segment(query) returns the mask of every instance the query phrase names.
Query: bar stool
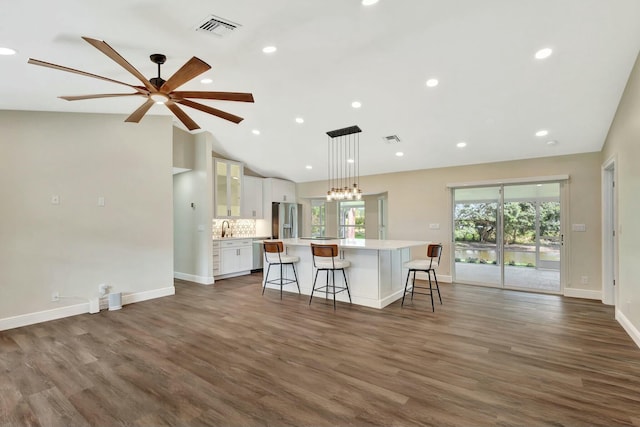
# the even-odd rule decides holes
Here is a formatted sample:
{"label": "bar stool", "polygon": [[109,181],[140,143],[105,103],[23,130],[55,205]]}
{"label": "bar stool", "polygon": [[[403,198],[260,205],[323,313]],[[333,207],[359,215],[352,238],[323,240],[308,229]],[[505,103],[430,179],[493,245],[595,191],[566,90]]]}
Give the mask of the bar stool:
{"label": "bar stool", "polygon": [[[283,286],[292,283],[296,283],[300,295],[300,289],[294,264],[300,261],[299,257],[284,254],[284,247],[282,241],[265,241],[263,244],[265,261],[268,265],[267,272],[265,276],[262,293],[263,295],[267,284],[275,284],[280,286],[280,298],[282,299]],[[280,265],[280,277],[276,279],[268,280],[270,269],[272,265]],[[284,275],[284,266],[289,265],[292,267],[295,279],[285,278]]]}
{"label": "bar stool", "polygon": [[[441,305],[442,301],[436,274],[436,269],[439,265],[442,251],[442,244],[429,244],[427,248],[427,259],[416,259],[405,263],[404,267],[409,269],[408,272],[403,295],[401,306],[403,306],[406,294],[409,292],[411,293],[411,300],[413,300],[414,290],[417,289],[429,289],[429,293],[423,292],[414,292],[418,294],[430,295],[431,299],[432,311],[435,312],[433,296],[433,291],[437,290],[438,295]],[[421,287],[415,285],[415,278],[417,270],[428,273],[429,287]],[[412,288],[407,291],[410,273],[413,272]],[[436,287],[434,290],[432,286],[431,274],[432,272],[435,281]]]}
{"label": "bar stool", "polygon": [[[313,261],[313,265],[316,270],[316,272],[309,301],[310,306],[314,292],[325,290],[326,300],[329,293],[333,294],[333,301],[334,311],[336,308],[336,302],[335,295],[346,290],[347,291],[350,303],[352,302],[348,285],[346,274],[344,269],[350,266],[350,262],[347,260],[336,258],[339,253],[337,244],[317,244],[311,243],[311,248]],[[316,289],[316,283],[319,271],[326,271],[326,285]],[[341,270],[344,278],[344,287],[336,287],[335,282],[335,270]],[[330,270],[332,277],[332,286],[329,285],[329,274]]]}

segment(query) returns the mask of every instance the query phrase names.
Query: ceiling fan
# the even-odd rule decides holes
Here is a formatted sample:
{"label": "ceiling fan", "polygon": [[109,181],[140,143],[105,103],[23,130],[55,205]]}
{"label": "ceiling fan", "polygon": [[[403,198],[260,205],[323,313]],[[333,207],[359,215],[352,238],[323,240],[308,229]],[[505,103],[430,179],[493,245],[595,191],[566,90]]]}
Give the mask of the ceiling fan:
{"label": "ceiling fan", "polygon": [[158,65],[158,77],[148,79],[105,42],[87,37],[81,37],[132,74],[144,85],[137,86],[75,69],[30,58],[27,63],[74,73],[107,81],[127,86],[136,91],[132,93],[100,94],[73,96],[61,96],[60,98],[71,101],[100,98],[132,96],[141,96],[146,98],[145,102],[124,121],[138,123],[152,106],[156,103],[164,103],[183,124],[190,130],[201,129],[177,104],[193,108],[235,123],[241,122],[243,118],[209,106],[189,100],[189,98],[247,102],[254,102],[253,95],[249,93],[228,92],[192,91],[180,91],[174,90],[212,67],[195,56],[188,61],[166,81],[160,77],[160,67],[166,60],[166,56],[161,54],[150,54],[150,60]]}

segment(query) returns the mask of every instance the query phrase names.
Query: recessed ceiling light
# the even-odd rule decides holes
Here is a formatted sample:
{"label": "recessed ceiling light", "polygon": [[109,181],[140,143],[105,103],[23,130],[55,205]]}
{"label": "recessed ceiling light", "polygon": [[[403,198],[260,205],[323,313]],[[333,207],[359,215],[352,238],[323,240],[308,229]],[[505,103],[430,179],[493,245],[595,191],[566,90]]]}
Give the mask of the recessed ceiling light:
{"label": "recessed ceiling light", "polygon": [[402,152],[397,152],[394,154],[398,157],[401,157],[405,154]]}
{"label": "recessed ceiling light", "polygon": [[358,101],[353,101],[355,102],[351,102],[353,103],[351,104],[353,108],[360,108],[362,104]]}
{"label": "recessed ceiling light", "polygon": [[267,54],[276,52],[277,48],[274,46],[267,46],[262,49],[263,53],[267,53]]}
{"label": "recessed ceiling light", "polygon": [[295,119],[296,123],[302,124],[303,122],[304,124],[304,119],[300,117],[298,117]]}
{"label": "recessed ceiling light", "polygon": [[467,146],[467,143],[463,141],[460,142],[455,145],[459,148],[463,148]]}
{"label": "recessed ceiling light", "polygon": [[306,165],[306,169],[310,170],[311,168],[312,170],[312,166],[310,165]]}
{"label": "recessed ceiling light", "polygon": [[426,81],[426,85],[429,87],[434,87],[438,85],[439,83],[438,79],[432,78]]}
{"label": "recessed ceiling light", "polygon": [[557,144],[558,142],[555,140],[550,140],[546,142],[546,144],[552,146]]}
{"label": "recessed ceiling light", "polygon": [[536,132],[535,135],[539,137],[546,136],[548,135],[548,131],[543,129]]}
{"label": "recessed ceiling light", "polygon": [[253,132],[252,133],[255,135],[260,135],[260,131],[256,129],[255,129],[251,131]]}
{"label": "recessed ceiling light", "polygon": [[210,84],[214,81],[210,78],[205,78],[200,81],[203,84]]}
{"label": "recessed ceiling light", "polygon": [[369,6],[374,4],[378,2],[378,0],[362,0],[362,4],[366,6]]}
{"label": "recessed ceiling light", "polygon": [[0,47],[0,55],[14,55],[18,52],[16,50],[9,48],[4,47]]}
{"label": "recessed ceiling light", "polygon": [[545,48],[538,50],[535,54],[535,58],[538,59],[544,59],[548,57],[552,54],[552,49],[550,48]]}

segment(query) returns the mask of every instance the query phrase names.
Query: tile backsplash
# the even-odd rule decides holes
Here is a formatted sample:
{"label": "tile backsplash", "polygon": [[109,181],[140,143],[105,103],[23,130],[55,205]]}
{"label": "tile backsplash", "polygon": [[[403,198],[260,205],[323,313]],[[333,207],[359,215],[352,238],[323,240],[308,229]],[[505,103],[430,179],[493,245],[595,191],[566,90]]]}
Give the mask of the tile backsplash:
{"label": "tile backsplash", "polygon": [[[252,237],[256,235],[256,221],[251,219],[235,219],[227,220],[229,223],[229,229],[227,230],[227,234],[230,231],[233,237]],[[225,220],[217,219],[212,220],[212,232],[214,237],[220,237],[222,233],[222,224]]]}

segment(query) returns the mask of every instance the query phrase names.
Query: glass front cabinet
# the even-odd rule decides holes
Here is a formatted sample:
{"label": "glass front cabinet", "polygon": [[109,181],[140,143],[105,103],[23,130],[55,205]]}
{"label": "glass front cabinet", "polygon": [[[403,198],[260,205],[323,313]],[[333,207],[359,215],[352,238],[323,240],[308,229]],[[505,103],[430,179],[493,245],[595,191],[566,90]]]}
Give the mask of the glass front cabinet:
{"label": "glass front cabinet", "polygon": [[241,214],[243,168],[243,163],[222,159],[214,158],[214,216],[217,218],[239,218]]}

